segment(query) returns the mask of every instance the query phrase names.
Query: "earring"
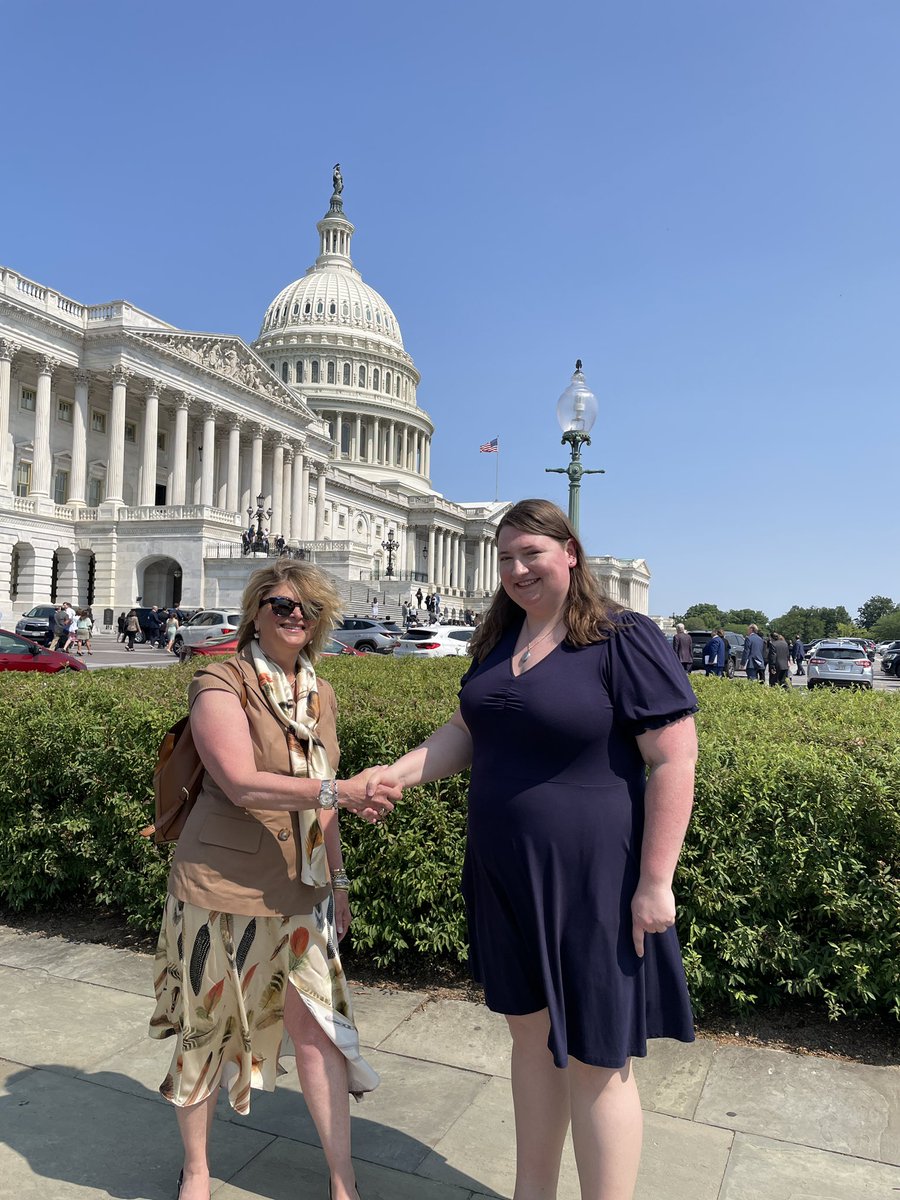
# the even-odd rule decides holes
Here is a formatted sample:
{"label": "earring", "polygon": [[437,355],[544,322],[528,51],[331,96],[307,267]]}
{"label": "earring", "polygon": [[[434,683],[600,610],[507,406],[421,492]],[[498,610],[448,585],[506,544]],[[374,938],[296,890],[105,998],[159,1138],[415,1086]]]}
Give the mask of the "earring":
{"label": "earring", "polygon": [[258,627],[254,627],[254,631],[253,635],[254,639],[258,640],[259,638],[259,631]]}

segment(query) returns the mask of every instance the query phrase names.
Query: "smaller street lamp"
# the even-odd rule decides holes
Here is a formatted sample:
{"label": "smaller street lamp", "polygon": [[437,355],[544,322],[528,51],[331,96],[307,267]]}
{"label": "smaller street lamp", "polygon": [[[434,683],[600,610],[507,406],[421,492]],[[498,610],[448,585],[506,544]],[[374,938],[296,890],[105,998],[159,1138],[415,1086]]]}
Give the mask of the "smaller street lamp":
{"label": "smaller street lamp", "polygon": [[388,578],[392,577],[394,573],[393,566],[393,556],[399,548],[399,542],[395,540],[394,530],[390,529],[387,534],[387,540],[381,542],[382,549],[387,553],[387,564],[385,573]]}
{"label": "smaller street lamp", "polygon": [[273,509],[265,507],[265,495],[261,492],[256,499],[256,508],[248,507],[247,512],[251,529],[256,520],[256,530],[252,536],[248,533],[247,541],[245,547],[245,553],[268,553],[268,539],[263,532],[263,521],[271,518]]}
{"label": "smaller street lamp", "polygon": [[575,530],[579,533],[580,505],[580,487],[582,474],[605,473],[603,469],[585,469],[580,460],[581,446],[591,444],[589,433],[597,417],[597,398],[586,385],[582,369],[582,361],[578,359],[569,385],[561,395],[557,405],[557,418],[563,432],[561,444],[570,446],[571,461],[566,468],[545,468],[545,472],[567,474],[569,481],[568,516]]}

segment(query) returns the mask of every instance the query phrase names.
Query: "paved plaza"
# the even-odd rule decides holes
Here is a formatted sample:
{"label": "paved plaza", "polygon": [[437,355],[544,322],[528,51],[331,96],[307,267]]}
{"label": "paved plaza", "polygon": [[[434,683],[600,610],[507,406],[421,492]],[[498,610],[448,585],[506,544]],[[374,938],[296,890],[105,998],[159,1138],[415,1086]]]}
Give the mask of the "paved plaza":
{"label": "paved plaza", "polygon": [[[0,1193],[18,1200],[117,1197],[123,1200],[168,1200],[173,1196],[181,1149],[172,1112],[156,1091],[170,1058],[172,1042],[152,1042],[144,1035],[152,1003],[152,959],[147,954],[0,929]],[[646,1117],[645,1148],[636,1200],[893,1200],[900,1196],[900,1070],[703,1040],[691,1047],[659,1041],[637,1068]],[[381,1074],[382,1086],[353,1110],[355,1151],[361,1195],[367,1200],[470,1200],[512,1196],[514,1145],[505,1021],[478,1004],[368,987],[356,989],[358,1020],[367,1056]],[[212,1138],[216,1200],[325,1200],[324,1162],[292,1068],[273,1094],[253,1093],[251,1116],[237,1118],[221,1100]],[[575,1200],[579,1193],[571,1147],[567,1148],[558,1200]]]}

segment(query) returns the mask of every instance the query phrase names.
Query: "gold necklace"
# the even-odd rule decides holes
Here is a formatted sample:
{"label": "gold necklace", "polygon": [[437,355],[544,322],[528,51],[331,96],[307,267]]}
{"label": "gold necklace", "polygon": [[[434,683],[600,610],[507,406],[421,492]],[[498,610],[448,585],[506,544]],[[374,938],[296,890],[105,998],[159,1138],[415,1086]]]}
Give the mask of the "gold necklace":
{"label": "gold necklace", "polygon": [[562,616],[549,630],[527,643],[520,657],[520,667],[524,666],[531,657],[531,652],[532,648],[539,644],[556,631],[563,622]]}

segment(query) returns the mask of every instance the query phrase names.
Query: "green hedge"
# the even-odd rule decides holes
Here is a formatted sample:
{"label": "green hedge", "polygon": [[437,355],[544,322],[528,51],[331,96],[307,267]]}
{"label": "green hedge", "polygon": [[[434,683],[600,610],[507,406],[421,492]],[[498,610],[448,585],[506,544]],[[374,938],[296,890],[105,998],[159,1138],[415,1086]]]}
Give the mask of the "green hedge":
{"label": "green hedge", "polygon": [[[676,882],[686,967],[696,1007],[770,1005],[793,995],[813,999],[831,1014],[900,1014],[900,698],[884,693],[786,691],[694,676],[701,703],[701,750],[694,815]],[[111,906],[144,930],[156,928],[169,857],[138,835],[150,812],[149,783],[156,746],[164,730],[183,712],[190,666],[161,670],[84,672],[61,678],[7,675],[0,678],[0,708],[7,748],[0,770],[0,899],[14,909],[38,909],[79,899]],[[465,837],[465,778],[458,777],[410,792],[387,823],[373,828],[345,815],[342,825],[348,868],[354,879],[354,945],[385,966],[415,953],[463,960],[466,934],[458,887]],[[453,711],[462,662],[399,662],[373,657],[322,664],[338,695],[343,775],[392,758],[418,742]]]}

